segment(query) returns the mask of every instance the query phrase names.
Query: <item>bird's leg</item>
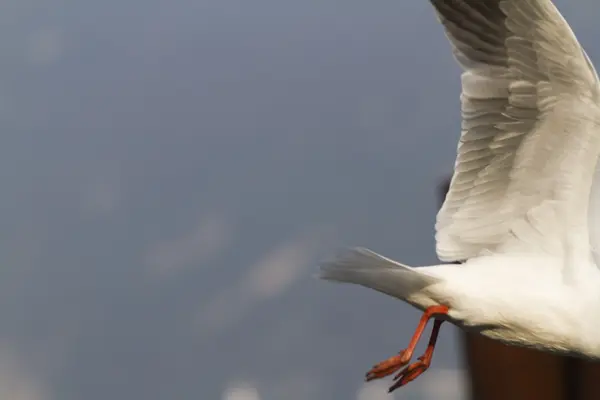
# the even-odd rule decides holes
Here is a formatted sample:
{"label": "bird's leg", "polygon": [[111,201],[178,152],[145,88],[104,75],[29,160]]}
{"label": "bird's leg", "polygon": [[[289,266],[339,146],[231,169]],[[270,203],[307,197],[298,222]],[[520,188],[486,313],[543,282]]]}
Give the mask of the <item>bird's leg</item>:
{"label": "bird's leg", "polygon": [[[423,314],[412,338],[407,348],[401,351],[396,355],[375,365],[366,375],[366,381],[383,378],[395,372],[409,363],[413,355],[416,346],[427,324],[428,320],[436,315],[446,315],[448,312],[448,306],[433,306],[426,309]],[[424,359],[429,351],[432,355],[439,328],[441,324],[441,320],[436,320],[436,324],[430,340],[430,344],[431,350],[427,349],[426,353],[423,356]],[[431,355],[429,355],[429,363],[431,359]],[[412,379],[416,378],[417,374]]]}
{"label": "bird's leg", "polygon": [[437,339],[441,325],[444,321],[436,318],[432,331],[427,348],[423,355],[415,362],[409,365],[394,377],[395,383],[389,388],[389,392],[391,392],[400,387],[401,387],[414,380],[428,369],[431,363]]}

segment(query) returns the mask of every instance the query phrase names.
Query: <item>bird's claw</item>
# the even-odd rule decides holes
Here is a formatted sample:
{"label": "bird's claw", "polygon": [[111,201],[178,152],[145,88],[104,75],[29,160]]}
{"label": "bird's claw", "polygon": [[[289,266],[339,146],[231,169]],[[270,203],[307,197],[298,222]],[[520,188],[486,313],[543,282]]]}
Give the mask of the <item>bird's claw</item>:
{"label": "bird's claw", "polygon": [[413,363],[408,366],[398,373],[394,378],[395,383],[389,388],[388,392],[392,393],[391,392],[403,386],[412,381],[418,377],[426,371],[429,367],[430,363],[426,361],[424,355],[418,358],[419,361]]}
{"label": "bird's claw", "polygon": [[401,350],[398,354],[383,361],[377,364],[367,373],[365,378],[367,382],[375,379],[379,379],[387,376],[392,374],[409,363],[411,355],[405,350]]}

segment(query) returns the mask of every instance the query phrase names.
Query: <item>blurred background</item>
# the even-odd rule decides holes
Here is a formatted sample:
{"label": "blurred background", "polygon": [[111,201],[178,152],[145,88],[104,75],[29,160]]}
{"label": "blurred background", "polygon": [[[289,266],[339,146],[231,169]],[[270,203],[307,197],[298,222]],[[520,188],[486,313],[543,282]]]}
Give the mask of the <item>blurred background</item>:
{"label": "blurred background", "polygon": [[[107,0],[99,2],[64,0],[4,0],[0,9],[0,223],[0,398],[9,400],[192,399],[254,400],[393,399],[385,393],[390,381],[362,384],[363,375],[373,364],[404,348],[417,323],[418,313],[406,305],[367,289],[321,282],[313,278],[318,261],[345,246],[361,245],[413,265],[435,263],[433,224],[438,205],[437,185],[451,171],[459,132],[459,71],[431,7],[426,0],[170,0]],[[464,399],[468,395],[457,331],[444,325],[431,371],[395,395],[403,399]],[[600,63],[598,12],[596,0],[557,1],[591,56]]]}

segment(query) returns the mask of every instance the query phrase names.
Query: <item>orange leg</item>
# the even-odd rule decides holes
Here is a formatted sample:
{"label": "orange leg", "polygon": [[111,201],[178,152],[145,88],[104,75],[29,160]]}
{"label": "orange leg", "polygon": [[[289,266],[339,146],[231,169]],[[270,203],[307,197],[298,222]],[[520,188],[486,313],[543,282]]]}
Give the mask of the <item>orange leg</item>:
{"label": "orange leg", "polygon": [[417,362],[412,363],[394,377],[395,382],[389,389],[389,393],[401,387],[414,380],[428,369],[431,363],[440,327],[444,321],[443,320],[435,319],[434,325],[426,351],[421,357],[419,357]]}
{"label": "orange leg", "polygon": [[[391,357],[375,365],[366,375],[366,381],[383,378],[395,372],[409,363],[413,355],[416,346],[427,324],[428,320],[437,315],[446,315],[448,312],[448,307],[444,306],[433,306],[426,309],[422,316],[413,336],[407,348],[399,352],[398,355]],[[429,367],[440,327],[443,321],[436,319],[427,350],[419,359],[420,361],[412,364],[402,371],[396,377],[397,382],[389,389],[391,391],[413,380],[425,371]]]}

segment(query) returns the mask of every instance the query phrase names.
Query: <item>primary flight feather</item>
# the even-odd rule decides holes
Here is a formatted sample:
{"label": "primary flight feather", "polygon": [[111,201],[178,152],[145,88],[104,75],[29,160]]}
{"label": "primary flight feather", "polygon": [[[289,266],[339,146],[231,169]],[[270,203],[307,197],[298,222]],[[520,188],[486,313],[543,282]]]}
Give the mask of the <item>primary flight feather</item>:
{"label": "primary flight feather", "polygon": [[[321,269],[322,279],[359,284],[399,298],[424,311],[416,332],[406,349],[377,365],[366,375],[368,380],[384,377],[402,368],[391,390],[410,382],[429,367],[440,326],[444,320],[509,344],[600,360],[600,321],[595,320],[600,310],[600,258],[595,251],[600,248],[600,190],[594,179],[600,148],[600,85],[596,71],[567,23],[550,0],[430,0],[449,39],[456,59],[463,69],[461,102],[462,124],[454,172],[447,197],[437,217],[436,244],[438,257],[443,261],[461,261],[461,265],[447,264],[415,268],[403,265],[365,249],[353,249],[324,264]],[[416,362],[409,364],[417,342],[430,318],[435,320],[427,351]]]}

